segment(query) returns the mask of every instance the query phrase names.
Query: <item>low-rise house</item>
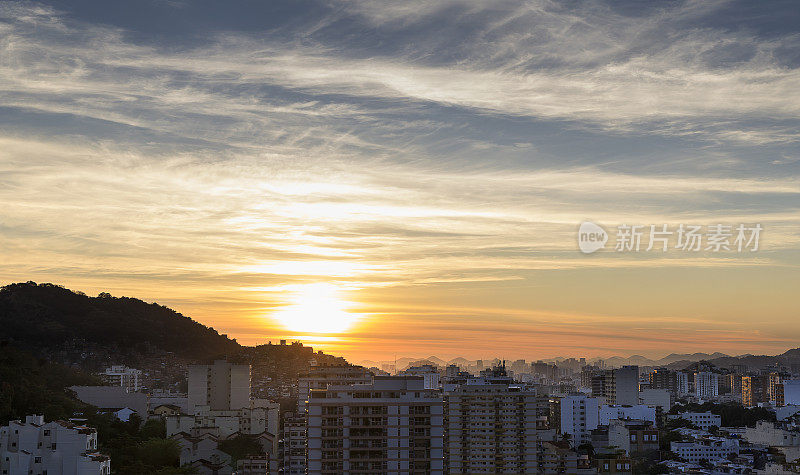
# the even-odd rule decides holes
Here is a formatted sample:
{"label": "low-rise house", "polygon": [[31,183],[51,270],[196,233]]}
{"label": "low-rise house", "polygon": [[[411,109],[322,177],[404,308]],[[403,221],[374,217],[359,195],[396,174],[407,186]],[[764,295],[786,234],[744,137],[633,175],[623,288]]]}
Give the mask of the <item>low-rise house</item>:
{"label": "low-rise house", "polygon": [[706,437],[708,438],[687,442],[671,442],[671,451],[680,458],[691,463],[699,463],[702,459],[711,462],[721,459],[728,459],[731,455],[738,456],[740,448],[739,440],[719,437]]}
{"label": "low-rise house", "polygon": [[622,420],[612,420],[609,425],[608,434],[608,446],[617,447],[629,455],[653,451],[659,449],[659,432],[650,421]]}
{"label": "low-rise house", "polygon": [[744,432],[743,437],[746,441],[752,444],[766,446],[800,446],[800,432],[783,428],[778,424],[766,421],[758,421],[754,428],[746,428]]}
{"label": "low-rise house", "polygon": [[722,426],[721,416],[708,412],[699,413],[695,412],[684,412],[676,415],[669,415],[668,419],[681,419],[686,420],[703,430],[708,431],[710,427],[714,426],[718,428]]}

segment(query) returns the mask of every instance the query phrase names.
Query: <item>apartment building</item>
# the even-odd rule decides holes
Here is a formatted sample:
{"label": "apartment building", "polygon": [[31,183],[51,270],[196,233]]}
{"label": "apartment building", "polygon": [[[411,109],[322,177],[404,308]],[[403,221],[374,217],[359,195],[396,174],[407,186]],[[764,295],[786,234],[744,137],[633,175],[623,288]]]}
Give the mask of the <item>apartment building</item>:
{"label": "apartment building", "polygon": [[324,390],[331,386],[343,386],[357,384],[369,384],[372,382],[373,374],[365,368],[359,366],[341,365],[324,365],[311,367],[309,372],[300,375],[298,382],[298,408],[301,413],[305,412],[308,399],[312,390]]}
{"label": "apartment building", "polygon": [[596,398],[604,398],[606,403],[610,405],[635,405],[639,403],[639,367],[631,365],[611,370],[605,370],[592,376],[592,396]]}
{"label": "apartment building", "polygon": [[735,439],[712,437],[703,439],[697,440],[690,442],[671,442],[671,451],[676,454],[679,458],[692,463],[698,463],[702,460],[713,461],[720,459],[726,459],[730,454],[739,455],[739,441]]}
{"label": "apartment building", "polygon": [[698,399],[705,400],[713,400],[718,398],[719,392],[718,375],[711,372],[696,372],[694,375],[694,383],[695,395]]}
{"label": "apartment building", "polygon": [[283,454],[283,464],[284,474],[289,475],[301,475],[306,473],[306,458],[307,424],[306,415],[290,412],[284,413],[283,444],[282,450]]}
{"label": "apartment building", "polygon": [[142,389],[141,380],[142,371],[122,365],[113,365],[100,374],[101,379],[108,384],[125,388],[128,392],[136,392]]}
{"label": "apartment building", "polygon": [[446,430],[447,468],[451,474],[474,473],[536,473],[544,462],[541,456],[542,442],[555,440],[556,429],[548,429],[549,399],[538,396],[536,392],[514,385],[510,380],[503,377],[504,370],[496,369],[493,374],[478,378],[472,378],[445,394],[446,406]]}
{"label": "apartment building", "polygon": [[250,366],[233,364],[223,360],[216,360],[213,365],[190,365],[188,369],[188,408],[190,414],[197,414],[204,406],[211,410],[220,411],[238,410],[248,407],[250,403]]}
{"label": "apartment building", "polygon": [[762,375],[755,376],[751,375],[749,376],[742,376],[742,381],[741,385],[742,389],[742,404],[748,407],[752,407],[765,402],[769,402],[769,377]]}
{"label": "apartment building", "polygon": [[569,434],[571,443],[575,447],[591,441],[591,432],[598,427],[599,419],[599,402],[597,398],[591,397],[584,395],[574,395],[560,398],[559,403],[560,417],[559,432],[562,434]]}
{"label": "apartment building", "polygon": [[0,475],[33,474],[66,475],[107,475],[111,473],[110,458],[97,452],[97,434],[95,429],[75,422],[58,421],[45,423],[43,415],[32,415],[26,417],[24,422],[18,420],[10,421],[7,426],[0,427]]}
{"label": "apartment building", "polygon": [[424,389],[423,378],[408,376],[375,376],[372,383],[341,386],[329,386],[325,389],[311,389],[307,404],[308,421],[307,466],[308,474],[412,474],[417,473],[444,474],[444,403],[439,392]]}
{"label": "apartment building", "polygon": [[676,415],[669,415],[668,418],[673,419],[683,419],[688,421],[702,430],[708,431],[710,427],[715,426],[718,428],[723,426],[721,416],[708,412],[699,413],[697,412],[684,412]]}

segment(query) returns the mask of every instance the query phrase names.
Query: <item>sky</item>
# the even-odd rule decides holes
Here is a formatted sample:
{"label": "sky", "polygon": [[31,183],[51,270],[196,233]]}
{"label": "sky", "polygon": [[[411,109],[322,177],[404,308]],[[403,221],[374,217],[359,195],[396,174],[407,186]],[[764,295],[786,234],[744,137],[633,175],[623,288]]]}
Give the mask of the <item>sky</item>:
{"label": "sky", "polygon": [[[777,353],[800,346],[800,14],[793,1],[428,1],[328,0],[215,2],[171,0],[113,1],[0,1],[0,282],[47,281],[95,295],[102,291],[154,301],[173,308],[248,345],[293,338],[351,360],[392,360],[395,356],[539,359],[558,356],[663,355],[675,352]],[[646,248],[616,250],[620,226],[683,226],[761,226],[758,249],[686,251],[670,241],[667,251]],[[587,255],[578,250],[578,227],[584,220],[599,224],[610,236],[605,248]]]}

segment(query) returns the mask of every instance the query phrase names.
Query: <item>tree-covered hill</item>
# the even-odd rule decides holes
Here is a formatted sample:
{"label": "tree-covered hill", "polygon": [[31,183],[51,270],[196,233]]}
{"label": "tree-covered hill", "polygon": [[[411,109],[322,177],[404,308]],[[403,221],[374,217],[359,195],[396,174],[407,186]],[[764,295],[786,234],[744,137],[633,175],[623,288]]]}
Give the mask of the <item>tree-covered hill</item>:
{"label": "tree-covered hill", "polygon": [[42,351],[59,347],[66,342],[78,339],[93,345],[118,348],[125,351],[150,351],[154,349],[173,353],[177,356],[194,359],[201,359],[236,351],[241,348],[237,343],[216,331],[164,306],[126,297],[113,297],[107,294],[91,297],[51,284],[39,284],[29,282],[13,284],[0,288],[0,340],[9,340],[20,347]]}

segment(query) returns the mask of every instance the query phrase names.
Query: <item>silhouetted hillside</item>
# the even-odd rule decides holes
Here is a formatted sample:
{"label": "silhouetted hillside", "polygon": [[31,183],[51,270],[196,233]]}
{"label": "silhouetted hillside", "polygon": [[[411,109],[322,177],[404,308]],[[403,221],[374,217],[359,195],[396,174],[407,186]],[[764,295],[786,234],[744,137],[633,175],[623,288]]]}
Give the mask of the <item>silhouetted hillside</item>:
{"label": "silhouetted hillside", "polygon": [[13,348],[6,342],[0,342],[0,426],[13,419],[21,419],[30,414],[43,414],[47,420],[65,419],[71,417],[75,411],[80,410],[86,406],[66,392],[65,388],[74,385],[86,385],[101,384],[100,380],[79,370],[52,363],[42,358],[37,358],[29,353]]}
{"label": "silhouetted hillside", "polygon": [[125,351],[140,351],[159,350],[171,352],[180,357],[200,359],[241,349],[238,343],[220,334],[212,328],[203,325],[166,307],[127,297],[113,297],[107,294],[91,297],[51,284],[38,284],[29,282],[8,285],[0,289],[0,340],[7,339],[22,347],[39,351],[56,348],[71,340],[82,340],[93,345],[118,348]]}

